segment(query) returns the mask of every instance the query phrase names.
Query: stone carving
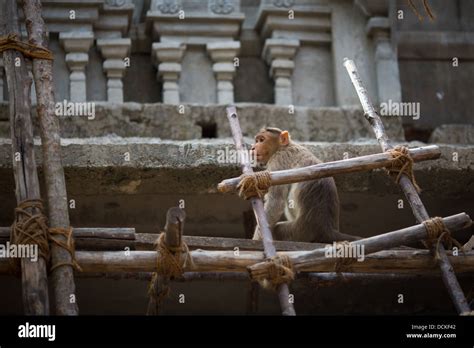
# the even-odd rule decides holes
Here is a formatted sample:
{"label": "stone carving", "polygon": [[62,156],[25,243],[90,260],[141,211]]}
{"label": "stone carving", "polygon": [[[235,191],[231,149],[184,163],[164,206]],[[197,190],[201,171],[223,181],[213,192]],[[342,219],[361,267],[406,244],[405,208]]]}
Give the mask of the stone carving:
{"label": "stone carving", "polygon": [[210,10],[215,13],[218,14],[227,14],[231,13],[234,9],[234,7],[230,4],[228,0],[215,0],[211,3],[210,8]]}
{"label": "stone carving", "polygon": [[274,0],[273,2],[274,6],[279,7],[283,7],[288,8],[294,5],[294,0]]}
{"label": "stone carving", "polygon": [[180,9],[180,4],[175,0],[163,0],[163,2],[159,5],[157,7],[160,12],[164,14],[173,14],[177,13]]}

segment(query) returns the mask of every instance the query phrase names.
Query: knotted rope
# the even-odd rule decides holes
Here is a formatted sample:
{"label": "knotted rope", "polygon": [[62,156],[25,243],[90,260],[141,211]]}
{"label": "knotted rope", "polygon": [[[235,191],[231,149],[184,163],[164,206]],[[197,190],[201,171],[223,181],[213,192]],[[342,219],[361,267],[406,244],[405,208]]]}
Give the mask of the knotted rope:
{"label": "knotted rope", "polygon": [[[423,5],[431,21],[433,21],[435,18],[434,14],[433,14],[427,1],[428,0],[423,0]],[[423,19],[423,18],[418,11],[412,0],[407,0],[408,3],[411,8],[420,21],[424,20]]]}
{"label": "knotted rope", "polygon": [[[71,256],[71,262],[61,262],[51,265],[50,272],[59,267],[67,265],[71,266],[82,272],[82,270],[75,258],[75,246],[72,231],[72,227],[63,228],[59,227],[53,228],[48,228],[46,216],[44,214],[44,207],[41,199],[29,199],[21,202],[15,210],[15,218],[11,229],[10,242],[16,245],[38,245],[39,253],[39,257],[41,257],[49,264],[51,260],[50,243],[54,243],[68,251]],[[12,265],[15,273],[19,273],[20,269],[18,260],[11,258]],[[58,238],[59,234],[66,238],[65,242]],[[37,210],[37,213],[29,213],[27,209]]]}
{"label": "knotted rope", "polygon": [[17,34],[8,34],[10,35],[0,37],[0,53],[6,50],[16,50],[22,52],[26,57],[50,60],[53,60],[53,53],[48,49],[38,45],[33,44],[19,40]]}
{"label": "knotted rope", "polygon": [[[334,266],[334,271],[337,273],[341,273],[350,269],[350,265],[352,265],[358,259],[354,256],[352,257],[337,257]],[[340,245],[344,247],[350,246],[350,242],[348,241],[340,241],[335,243],[337,244],[335,245]]]}
{"label": "knotted rope", "polygon": [[[50,271],[51,272],[57,268],[63,266],[70,266],[74,268],[79,271],[83,271],[82,270],[75,257],[75,244],[73,236],[73,228],[70,226],[66,228],[58,227],[53,228],[49,228],[49,238],[50,242],[54,243],[59,246],[68,251],[71,257],[71,262],[58,262],[51,266]],[[64,241],[56,236],[61,236],[65,237],[66,241]]]}
{"label": "knotted rope", "polygon": [[[19,203],[18,207],[15,210],[15,218],[11,228],[10,243],[17,245],[37,245],[39,250],[39,257],[41,257],[48,263],[50,256],[50,250],[48,240],[48,232],[47,219],[43,212],[44,211],[43,204],[41,199],[28,199]],[[15,271],[19,273],[19,260],[14,260],[13,258],[9,260],[13,263]],[[31,213],[26,210],[31,208]]]}
{"label": "knotted rope", "polygon": [[389,174],[397,175],[395,180],[397,184],[398,183],[402,174],[404,174],[408,176],[416,190],[419,193],[421,190],[416,182],[413,170],[413,166],[414,162],[407,147],[398,145],[392,149],[387,150],[394,160],[391,165],[386,167]]}
{"label": "knotted rope", "polygon": [[161,287],[159,287],[159,277],[163,277],[166,279],[171,279],[181,277],[184,272],[184,268],[189,264],[192,269],[195,266],[188,247],[186,243],[182,240],[180,245],[176,247],[170,246],[165,242],[165,233],[161,232],[155,244],[158,252],[156,268],[157,270],[152,276],[148,290],[148,296],[155,301],[155,306],[158,307],[162,300],[170,294],[170,288],[168,283],[161,283]]}
{"label": "knotted rope", "polygon": [[264,262],[263,267],[256,268],[252,266],[247,267],[251,279],[259,282],[262,287],[275,290],[280,284],[287,283],[291,282],[294,278],[294,269],[290,259],[287,255],[279,254],[268,259]]}
{"label": "knotted rope", "polygon": [[271,185],[271,179],[270,172],[265,170],[266,171],[262,171],[249,174],[243,174],[239,177],[241,178],[237,188],[239,191],[239,196],[247,200],[252,197],[256,197],[263,198],[266,193]]}
{"label": "knotted rope", "polygon": [[433,218],[423,221],[423,224],[426,230],[427,234],[427,244],[431,247],[436,241],[435,254],[436,258],[439,259],[439,246],[442,241],[447,249],[452,249],[453,244],[459,248],[459,250],[463,251],[463,247],[457,240],[452,237],[450,232],[445,225],[441,217],[433,217]]}

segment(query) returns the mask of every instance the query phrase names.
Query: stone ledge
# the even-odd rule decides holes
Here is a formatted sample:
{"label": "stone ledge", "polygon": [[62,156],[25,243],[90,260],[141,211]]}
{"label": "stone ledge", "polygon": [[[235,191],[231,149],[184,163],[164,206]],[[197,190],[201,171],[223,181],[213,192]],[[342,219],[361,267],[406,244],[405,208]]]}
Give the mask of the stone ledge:
{"label": "stone ledge", "polygon": [[[155,138],[136,138],[102,137],[82,139],[62,139],[63,164],[69,175],[77,175],[83,179],[87,177],[91,185],[82,189],[92,194],[96,190],[114,193],[118,181],[127,183],[136,182],[140,183],[129,193],[215,193],[217,183],[226,178],[240,175],[239,167],[235,162],[219,163],[219,157],[234,150],[234,145],[230,139],[179,141],[162,140]],[[442,156],[439,160],[416,163],[415,170],[417,179],[425,193],[447,196],[473,194],[474,190],[474,146],[464,146],[440,145]],[[392,183],[380,169],[369,173],[344,174],[338,177],[337,181],[340,189],[347,192],[363,192],[370,191],[382,194],[399,192],[397,186]],[[321,143],[311,142],[303,143],[324,162],[342,159],[345,152],[351,157],[381,152],[378,144],[374,141],[345,143]],[[11,170],[11,143],[9,139],[0,139],[0,167],[4,173]],[[36,163],[41,164],[41,155],[40,140],[35,139]],[[412,142],[408,146],[415,147],[424,144]],[[453,153],[457,153],[458,162],[452,161]],[[127,151],[130,155],[130,161],[126,161],[124,155]],[[246,138],[246,142],[250,143],[252,139]]]}
{"label": "stone ledge", "polygon": [[[232,136],[226,116],[225,105],[213,104],[204,105],[194,104],[184,104],[184,114],[179,113],[178,106],[158,103],[154,104],[143,104],[130,102],[121,104],[117,104],[102,102],[95,102],[95,119],[89,120],[85,117],[76,117],[60,118],[61,130],[61,136],[66,138],[75,137],[95,137],[113,134],[124,137],[158,137],[163,139],[184,140],[198,139],[202,137],[202,127],[210,126],[215,127],[218,138]],[[373,132],[364,117],[362,110],[356,107],[294,107],[294,114],[290,114],[288,106],[280,106],[269,104],[247,103],[236,103],[243,134],[252,137],[262,126],[275,126],[289,130],[294,140],[302,141],[311,141],[344,142],[367,138],[373,139]],[[388,135],[391,139],[404,141],[404,134],[401,119],[397,117],[384,117],[383,121]],[[10,133],[8,124],[9,114],[8,103],[0,103],[0,137],[9,137]]]}

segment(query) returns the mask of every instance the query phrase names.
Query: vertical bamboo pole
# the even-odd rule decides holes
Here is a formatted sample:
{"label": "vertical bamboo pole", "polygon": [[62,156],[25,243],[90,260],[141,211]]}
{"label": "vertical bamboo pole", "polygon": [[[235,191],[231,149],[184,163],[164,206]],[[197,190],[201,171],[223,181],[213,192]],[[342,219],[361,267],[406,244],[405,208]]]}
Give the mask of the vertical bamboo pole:
{"label": "vertical bamboo pole", "polygon": [[[174,207],[168,210],[166,218],[165,231],[165,241],[167,246],[174,247],[179,247],[181,244],[182,237],[184,230],[184,224],[186,216],[185,212],[182,208]],[[153,286],[157,294],[166,291],[169,287],[170,277],[166,276],[158,275],[155,280]],[[162,312],[162,303],[157,303],[155,297],[150,297],[147,311],[147,315],[155,315]]]}
{"label": "vertical bamboo pole", "polygon": [[[33,70],[37,99],[37,112],[39,119],[43,158],[43,165],[48,203],[48,214],[50,227],[68,228],[70,224],[69,219],[66,187],[63,167],[61,161],[59,124],[54,112],[54,99],[53,84],[52,61],[34,58],[33,63]],[[54,292],[56,315],[78,315],[78,307],[76,301],[73,267],[69,265],[71,261],[70,252],[52,242],[51,246],[52,264],[65,264],[52,270],[51,278]],[[23,0],[23,10],[30,43],[47,48],[46,39],[47,35],[42,15],[42,6],[40,0]],[[56,239],[66,242],[66,237],[57,234]]]}
{"label": "vertical bamboo pole", "polygon": [[[276,255],[276,251],[273,242],[273,237],[265,213],[262,199],[253,196],[250,200],[261,232],[264,249],[264,254],[267,259]],[[234,142],[241,161],[241,167],[244,174],[253,173],[247,156],[240,155],[246,150],[243,143],[243,138],[235,106],[229,106],[226,110],[232,133]],[[289,288],[287,284],[280,284],[277,289],[278,296],[283,315],[293,316],[296,315],[293,304],[289,302]]]}
{"label": "vertical bamboo pole", "polygon": [[[355,65],[353,61],[345,58],[344,65],[348,72],[359,98],[363,108],[365,116],[372,128],[381,147],[384,152],[393,148],[387,136],[382,122],[379,116],[375,110],[366,90],[362,83]],[[441,271],[443,281],[454,304],[459,314],[471,311],[451,265],[448,259],[444,246],[440,244],[438,249],[439,257],[437,261]],[[415,188],[410,179],[407,175],[402,174],[399,181],[399,184],[412,209],[414,215],[418,222],[421,223],[430,218]],[[435,252],[433,247],[431,250],[434,256]]]}
{"label": "vertical bamboo pole", "polygon": [[[14,50],[5,50],[3,55],[8,87],[9,99],[13,168],[15,180],[15,191],[17,203],[29,199],[40,199],[40,189],[34,153],[33,130],[30,114],[30,96],[31,80],[28,75],[26,63],[22,53]],[[37,263],[25,258],[21,259],[22,279],[22,288],[24,311],[26,315],[49,315],[49,300],[46,267],[46,261],[42,258],[38,257]],[[18,21],[17,0],[0,1],[1,16],[0,35],[15,34],[20,37]],[[26,210],[31,213],[38,213],[34,207]]]}

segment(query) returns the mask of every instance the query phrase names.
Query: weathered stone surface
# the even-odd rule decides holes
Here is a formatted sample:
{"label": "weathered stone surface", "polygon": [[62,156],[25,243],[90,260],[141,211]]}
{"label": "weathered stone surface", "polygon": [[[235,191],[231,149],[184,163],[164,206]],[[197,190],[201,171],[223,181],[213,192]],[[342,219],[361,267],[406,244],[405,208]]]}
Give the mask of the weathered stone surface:
{"label": "weathered stone surface", "polygon": [[[95,106],[95,117],[92,121],[84,117],[66,117],[60,118],[62,137],[66,138],[75,137],[94,137],[112,134],[127,137],[133,136],[154,137],[179,140],[198,139],[202,136],[202,127],[216,127],[216,137],[230,137],[231,133],[226,116],[224,105],[206,105],[184,104],[184,113],[181,115],[179,106],[160,104],[144,104],[134,103],[114,104],[97,102]],[[300,141],[338,141],[342,142],[366,138],[374,139],[372,130],[365,119],[361,109],[349,107],[345,108],[331,107],[324,108],[294,107],[294,113],[286,106],[279,106],[267,104],[236,103],[242,130],[244,135],[253,137],[256,132],[263,126],[275,126],[289,130],[293,138]],[[400,117],[382,117],[387,133],[391,139],[404,140]],[[9,133],[7,124],[1,124],[8,120],[8,104],[0,102],[0,133],[0,137],[7,137]]]}
{"label": "weathered stone surface", "polygon": [[[220,155],[233,152],[234,146],[230,138],[198,141],[167,141],[154,138],[133,138],[103,137],[84,139],[62,139],[62,153],[68,191],[68,199],[75,199],[76,208],[70,210],[72,226],[102,226],[135,227],[138,232],[156,232],[158,227],[163,225],[166,210],[184,200],[187,214],[186,233],[192,235],[235,237],[244,238],[243,212],[250,208],[249,203],[232,194],[221,194],[216,191],[216,184],[226,178],[238,176],[241,171],[230,156],[228,162],[220,163]],[[399,200],[405,200],[396,184],[381,170],[335,176],[341,203],[341,230],[347,233],[368,236],[412,225],[415,221],[406,201],[403,209],[399,209]],[[473,146],[462,146],[442,145],[442,157],[438,160],[415,164],[416,180],[423,189],[422,198],[431,216],[446,216],[464,211],[473,217],[474,171]],[[3,138],[0,142],[0,195],[4,209],[0,209],[0,227],[11,224],[15,202],[11,164],[11,145]],[[350,157],[380,152],[380,148],[374,141],[332,144],[328,143],[303,143],[324,161],[340,159],[346,154]],[[40,164],[41,150],[38,142],[35,149]],[[455,151],[458,157],[458,162],[452,160]],[[418,142],[409,146],[420,146]],[[127,152],[131,160],[126,161]]]}
{"label": "weathered stone surface", "polygon": [[[235,147],[229,138],[204,140],[182,141],[162,140],[158,138],[126,138],[109,136],[107,137],[62,139],[63,165],[67,168],[86,168],[92,171],[104,168],[114,168],[123,169],[127,183],[137,174],[143,183],[148,179],[157,182],[151,187],[137,185],[131,193],[181,193],[191,192],[204,193],[217,192],[215,185],[223,176],[238,175],[239,169],[237,159],[231,155]],[[444,194],[452,194],[459,192],[474,191],[473,173],[474,163],[474,146],[440,145],[442,156],[438,160],[417,163],[415,169],[423,176],[446,172],[462,172],[462,176],[443,177],[443,182],[429,178],[428,189]],[[380,152],[379,144],[372,140],[359,142],[341,143],[313,142],[303,142],[315,155],[325,162]],[[10,139],[0,138],[0,168],[11,168]],[[352,186],[351,176],[345,175],[351,184],[344,189],[358,192],[367,190],[368,186],[361,181]],[[152,175],[145,174],[149,170],[160,170],[166,176],[157,181]],[[103,190],[113,192],[121,192],[121,188],[104,185]],[[41,152],[39,146],[39,139],[36,139],[38,163],[41,163]],[[82,188],[92,194],[96,190],[92,186]],[[424,143],[412,142],[408,146],[420,146]],[[450,184],[449,193],[440,187]],[[252,138],[245,138],[247,144],[252,144]],[[354,177],[363,177],[367,174],[353,174]],[[173,173],[182,173],[181,178],[174,176]],[[457,153],[457,161],[453,160],[453,153]]]}
{"label": "weathered stone surface", "polygon": [[449,125],[442,125],[436,128],[431,135],[430,139],[430,143],[456,144],[474,145],[474,126],[470,124],[453,124]]}

